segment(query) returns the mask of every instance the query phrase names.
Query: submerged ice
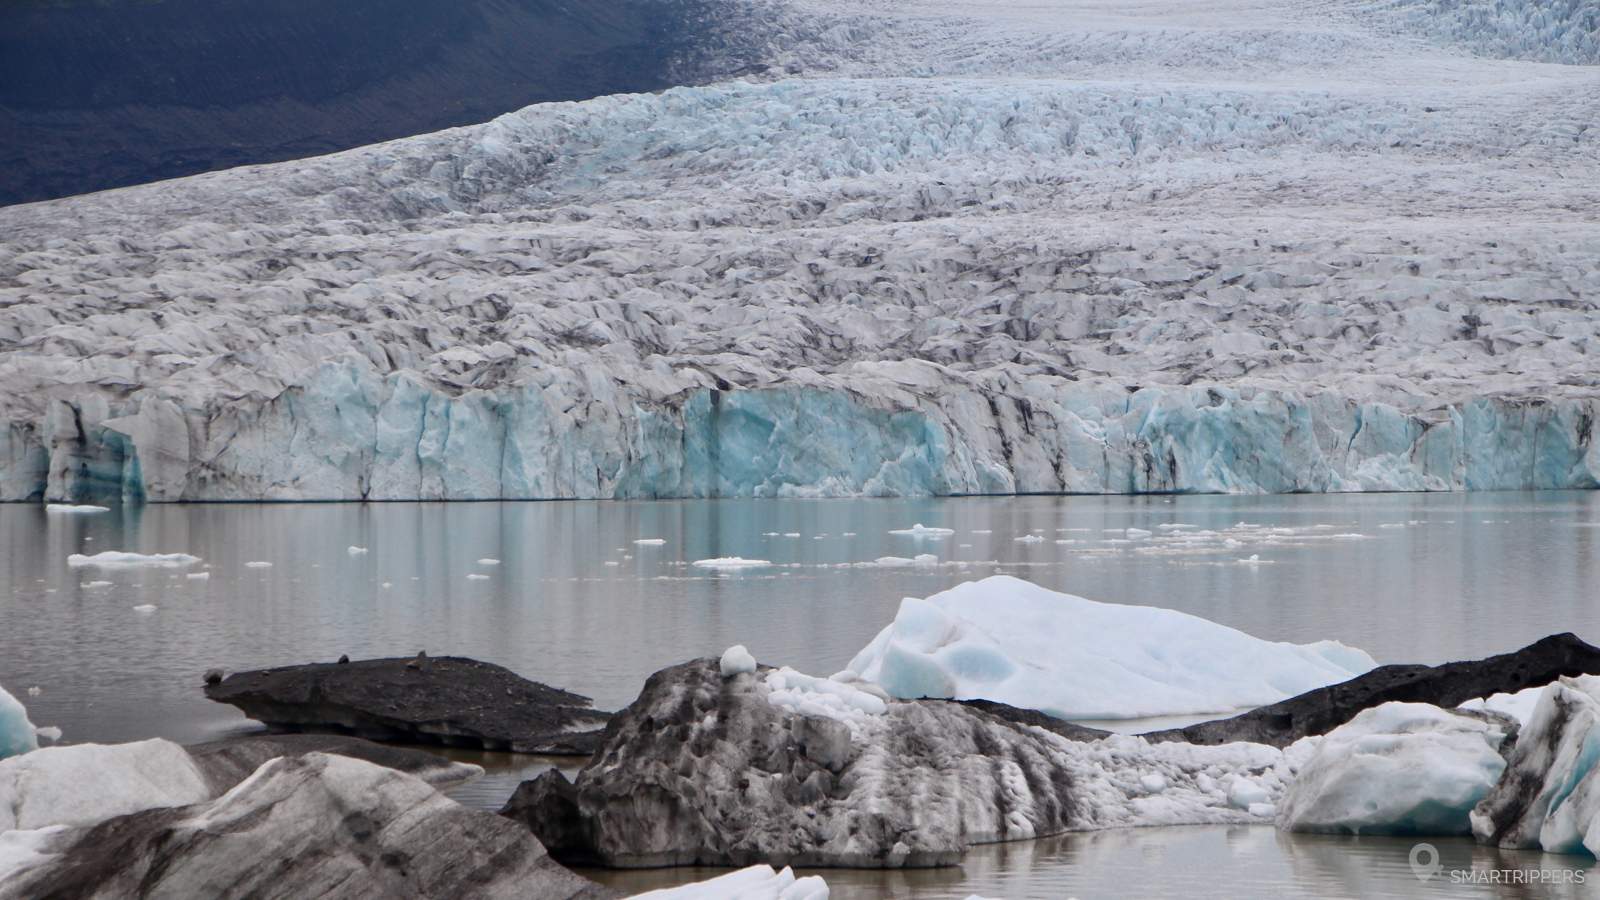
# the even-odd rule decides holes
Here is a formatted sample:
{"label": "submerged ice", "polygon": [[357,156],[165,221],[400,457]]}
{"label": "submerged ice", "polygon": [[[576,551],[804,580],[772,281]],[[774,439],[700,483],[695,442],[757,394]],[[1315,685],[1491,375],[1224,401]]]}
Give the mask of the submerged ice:
{"label": "submerged ice", "polygon": [[1583,63],[1594,62],[1592,4],[1522,0],[1368,0],[1057,5],[903,0],[890,12],[861,0],[728,0],[728,36],[765,35],[747,80],[528,107],[489,123],[326,156],[0,211],[0,499],[375,499],[907,495],[1032,492],[1457,490],[1596,487],[1597,256],[1599,86]]}

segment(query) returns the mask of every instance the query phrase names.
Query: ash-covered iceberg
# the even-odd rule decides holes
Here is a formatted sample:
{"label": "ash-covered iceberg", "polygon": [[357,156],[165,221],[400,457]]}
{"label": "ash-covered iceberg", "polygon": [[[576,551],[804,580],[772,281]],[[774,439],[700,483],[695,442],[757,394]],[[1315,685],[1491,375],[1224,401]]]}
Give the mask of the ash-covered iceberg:
{"label": "ash-covered iceberg", "polygon": [[857,676],[880,685],[893,696],[991,700],[1065,719],[1119,719],[1222,712],[1273,703],[1310,690],[1346,680],[1372,669],[1376,663],[1364,652],[1330,640],[1304,645],[1266,641],[1193,615],[1162,608],[1103,603],[1054,591],[1008,576],[992,576],[924,598],[904,598],[896,616],[846,667]]}
{"label": "ash-covered iceberg", "polygon": [[1516,740],[1504,776],[1471,813],[1471,831],[1480,842],[1511,848],[1540,848],[1548,852],[1600,854],[1600,676],[1587,675],[1561,679],[1546,688]]}

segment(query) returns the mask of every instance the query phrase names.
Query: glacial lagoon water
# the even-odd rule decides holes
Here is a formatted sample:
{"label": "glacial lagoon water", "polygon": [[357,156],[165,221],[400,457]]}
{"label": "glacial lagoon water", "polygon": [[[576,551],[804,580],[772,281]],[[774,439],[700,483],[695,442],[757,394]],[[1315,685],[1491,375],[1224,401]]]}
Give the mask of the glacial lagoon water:
{"label": "glacial lagoon water", "polygon": [[[1557,630],[1600,643],[1600,493],[1552,493],[958,498],[902,500],[761,500],[549,503],[210,505],[124,507],[97,514],[51,514],[34,505],[0,505],[0,683],[26,699],[35,723],[60,726],[69,741],[120,741],[156,736],[191,742],[252,728],[238,713],[202,698],[201,673],[333,658],[427,653],[471,655],[588,695],[606,709],[627,704],[647,675],[665,665],[744,642],[762,660],[823,674],[836,671],[892,618],[899,601],[998,571],[1099,600],[1172,607],[1276,640],[1340,639],[1386,661],[1437,662],[1510,650]],[[1267,828],[1195,828],[1080,835],[976,850],[959,870],[916,873],[828,873],[840,896],[1099,896],[1132,892],[1144,896],[1221,896],[1486,896],[1497,890],[1437,877],[1421,887],[1408,866],[1409,841],[1286,836]],[[204,561],[190,570],[71,568],[67,556],[107,550],[194,554]],[[495,807],[521,777],[555,762],[487,754],[491,777],[456,793],[463,802]],[[1446,868],[1573,867],[1576,859],[1490,852],[1441,841]],[[732,575],[695,568],[692,561],[725,556],[766,559],[774,565]],[[660,886],[696,872],[608,874],[621,887]],[[956,531],[937,541],[889,534],[918,522]],[[1546,886],[1532,896],[1583,896],[1593,885]],[[936,555],[932,565],[881,566],[874,559]]]}

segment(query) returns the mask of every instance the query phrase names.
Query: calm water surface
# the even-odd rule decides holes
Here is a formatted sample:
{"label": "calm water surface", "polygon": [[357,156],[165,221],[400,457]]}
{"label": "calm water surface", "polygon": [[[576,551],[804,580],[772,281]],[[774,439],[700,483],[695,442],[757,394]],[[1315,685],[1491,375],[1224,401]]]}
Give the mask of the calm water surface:
{"label": "calm water surface", "polygon": [[[608,709],[627,704],[647,675],[664,666],[743,642],[762,660],[821,674],[837,671],[891,619],[902,596],[924,596],[969,579],[1002,572],[1099,600],[1176,608],[1274,640],[1340,639],[1388,661],[1437,662],[1510,650],[1555,631],[1571,631],[1600,644],[1600,496],[1593,492],[1253,497],[1079,497],[424,504],[131,506],[96,515],[47,514],[33,505],[0,505],[0,683],[19,696],[31,685],[42,692],[26,700],[35,722],[61,726],[70,741],[118,741],[158,736],[191,742],[250,727],[240,715],[201,696],[201,674],[211,666],[232,670],[350,656],[465,654],[503,664],[529,677],[587,694]],[[1196,871],[1211,879],[1221,865],[1247,879],[1225,895],[1329,896],[1483,896],[1486,889],[1413,878],[1404,843],[1282,836],[1267,828],[1198,828],[1111,832],[977,850],[961,869],[924,873],[829,873],[842,895],[1196,896]],[[209,579],[188,579],[182,570],[70,568],[68,555],[108,550],[195,554]],[[521,775],[549,761],[485,759],[499,775],[468,789],[461,799],[492,806]],[[769,560],[775,565],[733,576],[694,568],[692,561],[724,555]],[[917,522],[956,530],[941,541],[890,535]],[[867,565],[881,556],[937,555],[938,564],[906,567]],[[694,873],[615,876],[660,885]],[[1546,885],[1503,896],[1566,896]]]}

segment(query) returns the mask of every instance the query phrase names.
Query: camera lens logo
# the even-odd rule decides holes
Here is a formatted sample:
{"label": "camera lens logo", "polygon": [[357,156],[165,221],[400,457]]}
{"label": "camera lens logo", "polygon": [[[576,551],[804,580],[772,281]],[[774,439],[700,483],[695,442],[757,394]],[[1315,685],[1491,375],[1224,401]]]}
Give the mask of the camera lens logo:
{"label": "camera lens logo", "polygon": [[1426,882],[1438,875],[1442,870],[1439,853],[1436,847],[1430,843],[1422,842],[1414,845],[1410,850],[1409,859],[1410,866],[1415,876],[1419,881]]}

